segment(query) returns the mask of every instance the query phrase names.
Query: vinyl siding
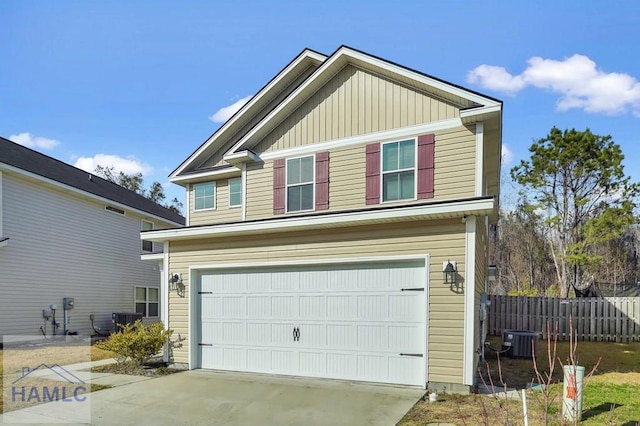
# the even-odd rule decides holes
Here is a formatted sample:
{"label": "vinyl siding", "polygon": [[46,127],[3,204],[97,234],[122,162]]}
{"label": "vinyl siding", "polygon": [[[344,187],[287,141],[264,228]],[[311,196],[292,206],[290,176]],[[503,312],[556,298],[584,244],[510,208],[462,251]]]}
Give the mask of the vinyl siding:
{"label": "vinyl siding", "polygon": [[459,116],[459,109],[447,103],[433,98],[422,92],[362,69],[349,65],[342,69],[324,86],[303,103],[297,110],[282,122],[254,148],[254,152],[270,152],[303,145],[333,140],[380,131],[454,118]]}
{"label": "vinyl siding", "polygon": [[[7,173],[2,174],[2,204],[4,236],[11,238],[8,244],[0,249],[0,286],[2,293],[0,300],[0,334],[41,334],[39,329],[43,324],[42,309],[57,304],[56,320],[61,323],[58,333],[63,333],[62,297],[75,297],[75,308],[69,311],[69,330],[88,335],[93,333],[90,327],[89,314],[95,314],[95,326],[107,330],[111,325],[111,312],[134,312],[134,289],[136,285],[151,287],[160,285],[160,272],[156,262],[140,261],[141,247],[140,234],[142,217],[128,212],[123,216],[105,210],[105,204],[94,201]],[[156,228],[166,228],[172,226],[146,217],[144,219],[153,222]],[[47,324],[47,334],[52,332],[50,320]],[[156,244],[154,249],[162,250],[162,244]]]}
{"label": "vinyl siding", "polygon": [[[469,127],[463,126],[455,129],[436,132],[434,187],[434,201],[459,199],[474,196],[475,164],[475,126]],[[367,207],[365,195],[365,144],[330,151],[329,172],[329,211],[337,211]],[[273,216],[273,198],[272,175],[273,161],[266,161],[262,163],[249,165],[247,169],[247,219],[259,219]],[[398,204],[409,204],[414,201],[402,201]],[[424,202],[424,200],[417,200],[414,202]]]}
{"label": "vinyl siding", "polygon": [[[464,295],[452,292],[450,288],[442,284],[442,262],[448,259],[458,259],[459,274],[464,275],[465,229],[459,220],[452,220],[355,227],[334,232],[305,232],[274,234],[210,240],[176,241],[170,243],[170,271],[182,273],[186,290],[183,298],[171,293],[170,298],[171,307],[168,325],[184,338],[188,336],[188,305],[190,286],[188,272],[190,266],[219,265],[234,263],[291,261],[422,254],[431,254],[430,270],[428,339],[429,351],[429,380],[450,383],[462,383],[463,320]],[[174,350],[175,362],[187,363],[187,345]]]}
{"label": "vinyl siding", "polygon": [[189,217],[189,226],[193,226],[209,224],[240,221],[242,217],[241,208],[237,207],[229,208],[229,190],[228,179],[216,180],[215,203],[216,208],[212,210],[197,211],[193,210],[194,205],[195,207],[193,185],[190,185],[188,193],[189,199],[189,203],[191,210]]}

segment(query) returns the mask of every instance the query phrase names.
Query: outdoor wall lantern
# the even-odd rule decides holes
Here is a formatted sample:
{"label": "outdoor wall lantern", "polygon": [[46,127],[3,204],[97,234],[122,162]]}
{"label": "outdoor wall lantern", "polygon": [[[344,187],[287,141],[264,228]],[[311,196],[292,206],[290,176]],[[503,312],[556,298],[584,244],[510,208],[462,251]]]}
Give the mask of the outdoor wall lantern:
{"label": "outdoor wall lantern", "polygon": [[182,281],[181,274],[177,273],[171,273],[169,279],[169,291],[174,291],[179,292],[182,288]]}
{"label": "outdoor wall lantern", "polygon": [[457,265],[455,261],[452,262],[448,260],[449,261],[443,262],[443,278],[444,284],[449,284],[451,285],[456,284],[457,278]]}

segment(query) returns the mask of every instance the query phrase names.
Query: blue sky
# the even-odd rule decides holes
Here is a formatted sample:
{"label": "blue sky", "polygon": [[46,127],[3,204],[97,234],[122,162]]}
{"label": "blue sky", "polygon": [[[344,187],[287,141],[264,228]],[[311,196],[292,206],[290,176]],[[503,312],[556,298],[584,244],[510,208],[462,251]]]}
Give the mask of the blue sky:
{"label": "blue sky", "polygon": [[220,126],[220,120],[258,90],[306,47],[328,55],[343,44],[504,100],[504,162],[506,170],[529,155],[528,148],[534,139],[544,137],[554,125],[562,128],[591,129],[595,134],[610,134],[624,151],[626,171],[636,181],[640,181],[640,150],[636,147],[640,126],[640,4],[635,1],[598,2],[582,1],[492,2],[450,1],[233,1],[58,1],[4,0],[0,2],[0,135],[76,166],[91,169],[97,164],[143,174],[148,185],[153,181],[165,182],[168,196],[183,198],[183,189],[168,182],[167,175]]}

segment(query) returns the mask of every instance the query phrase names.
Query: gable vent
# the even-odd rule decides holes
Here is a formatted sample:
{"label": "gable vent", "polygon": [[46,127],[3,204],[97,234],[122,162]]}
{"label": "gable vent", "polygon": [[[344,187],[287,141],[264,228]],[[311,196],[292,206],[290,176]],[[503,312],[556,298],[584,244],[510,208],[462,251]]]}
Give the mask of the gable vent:
{"label": "gable vent", "polygon": [[118,214],[125,216],[125,211],[121,209],[108,205],[106,207],[105,205],[105,210]]}

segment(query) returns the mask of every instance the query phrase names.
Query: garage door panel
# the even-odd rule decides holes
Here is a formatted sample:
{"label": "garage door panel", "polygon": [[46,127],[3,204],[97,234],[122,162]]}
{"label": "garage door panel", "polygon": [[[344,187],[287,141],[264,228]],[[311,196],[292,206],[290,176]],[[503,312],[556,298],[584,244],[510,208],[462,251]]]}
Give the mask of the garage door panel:
{"label": "garage door panel", "polygon": [[[400,291],[424,287],[426,280],[424,262],[387,264],[346,264],[308,267],[294,266],[240,270],[204,271],[200,278],[200,315],[200,366],[206,368],[404,384],[424,386],[426,366],[425,342],[426,334],[426,301],[424,291]],[[399,356],[403,353],[418,356]]]}

